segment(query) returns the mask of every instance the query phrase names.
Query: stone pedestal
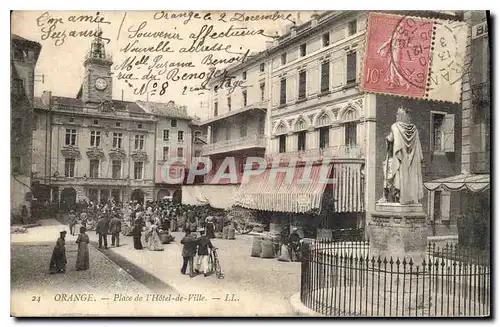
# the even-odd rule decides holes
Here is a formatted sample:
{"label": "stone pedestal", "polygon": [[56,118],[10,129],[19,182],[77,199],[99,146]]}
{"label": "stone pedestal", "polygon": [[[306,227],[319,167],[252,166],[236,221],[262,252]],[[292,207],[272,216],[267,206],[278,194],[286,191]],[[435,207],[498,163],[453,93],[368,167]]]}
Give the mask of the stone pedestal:
{"label": "stone pedestal", "polygon": [[369,225],[370,245],[371,255],[385,257],[388,259],[392,257],[395,261],[398,257],[400,261],[412,259],[414,266],[421,265],[425,258],[427,246],[427,230],[426,215],[423,210],[421,204],[402,205],[398,203],[376,203],[376,211],[372,213],[372,220]]}

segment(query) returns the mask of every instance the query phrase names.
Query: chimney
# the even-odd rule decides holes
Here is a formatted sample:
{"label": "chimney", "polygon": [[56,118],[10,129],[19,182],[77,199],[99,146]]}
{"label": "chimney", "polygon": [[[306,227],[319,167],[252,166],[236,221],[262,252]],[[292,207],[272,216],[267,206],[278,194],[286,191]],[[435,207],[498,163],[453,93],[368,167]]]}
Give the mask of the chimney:
{"label": "chimney", "polygon": [[43,91],[42,96],[42,103],[46,106],[50,108],[52,104],[52,100],[51,91]]}

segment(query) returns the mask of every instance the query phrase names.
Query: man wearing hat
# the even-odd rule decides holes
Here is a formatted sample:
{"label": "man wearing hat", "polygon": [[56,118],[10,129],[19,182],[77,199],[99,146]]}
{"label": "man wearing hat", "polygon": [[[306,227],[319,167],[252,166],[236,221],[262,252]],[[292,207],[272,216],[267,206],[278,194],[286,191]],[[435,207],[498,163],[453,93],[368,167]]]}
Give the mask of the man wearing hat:
{"label": "man wearing hat", "polygon": [[70,233],[70,235],[74,236],[74,231],[77,219],[74,210],[70,210],[69,215],[68,221]]}
{"label": "man wearing hat", "polygon": [[200,232],[201,237],[198,240],[198,249],[197,253],[196,272],[198,273],[203,272],[204,276],[207,277],[209,270],[209,253],[208,248],[213,249],[214,247],[211,242],[209,237],[205,234],[205,230],[201,229]]}
{"label": "man wearing hat", "polygon": [[61,231],[60,236],[57,241],[52,254],[50,262],[49,270],[50,274],[59,273],[65,273],[67,261],[66,257],[65,246],[65,237],[67,233],[66,231]]}
{"label": "man wearing hat", "polygon": [[107,249],[107,236],[109,229],[109,219],[107,215],[103,215],[99,220],[97,224],[96,231],[96,232],[99,236],[99,240],[98,245],[99,248],[102,248],[102,243],[104,243],[104,248]]}

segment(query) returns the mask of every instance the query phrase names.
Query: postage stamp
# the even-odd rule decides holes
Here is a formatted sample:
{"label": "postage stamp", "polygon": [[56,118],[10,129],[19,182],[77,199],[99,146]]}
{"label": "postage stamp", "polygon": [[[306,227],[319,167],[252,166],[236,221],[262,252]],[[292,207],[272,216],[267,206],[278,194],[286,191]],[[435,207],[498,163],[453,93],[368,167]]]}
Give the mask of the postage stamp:
{"label": "postage stamp", "polygon": [[428,18],[412,17],[379,13],[370,13],[368,21],[368,31],[363,73],[361,86],[363,90],[376,93],[381,93],[441,101],[458,102],[460,98],[460,80],[465,71],[464,66],[466,25],[460,22],[450,22]]}

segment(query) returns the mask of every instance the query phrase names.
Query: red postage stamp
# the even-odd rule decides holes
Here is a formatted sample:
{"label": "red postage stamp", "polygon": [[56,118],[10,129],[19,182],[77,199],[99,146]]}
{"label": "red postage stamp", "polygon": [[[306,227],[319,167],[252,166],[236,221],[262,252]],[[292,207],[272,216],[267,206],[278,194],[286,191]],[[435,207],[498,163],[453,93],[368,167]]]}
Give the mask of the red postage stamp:
{"label": "red postage stamp", "polygon": [[431,63],[431,47],[434,23],[432,19],[411,17],[378,13],[371,13],[369,17],[367,41],[361,89],[370,92],[383,93],[413,97],[426,97],[427,87]]}

